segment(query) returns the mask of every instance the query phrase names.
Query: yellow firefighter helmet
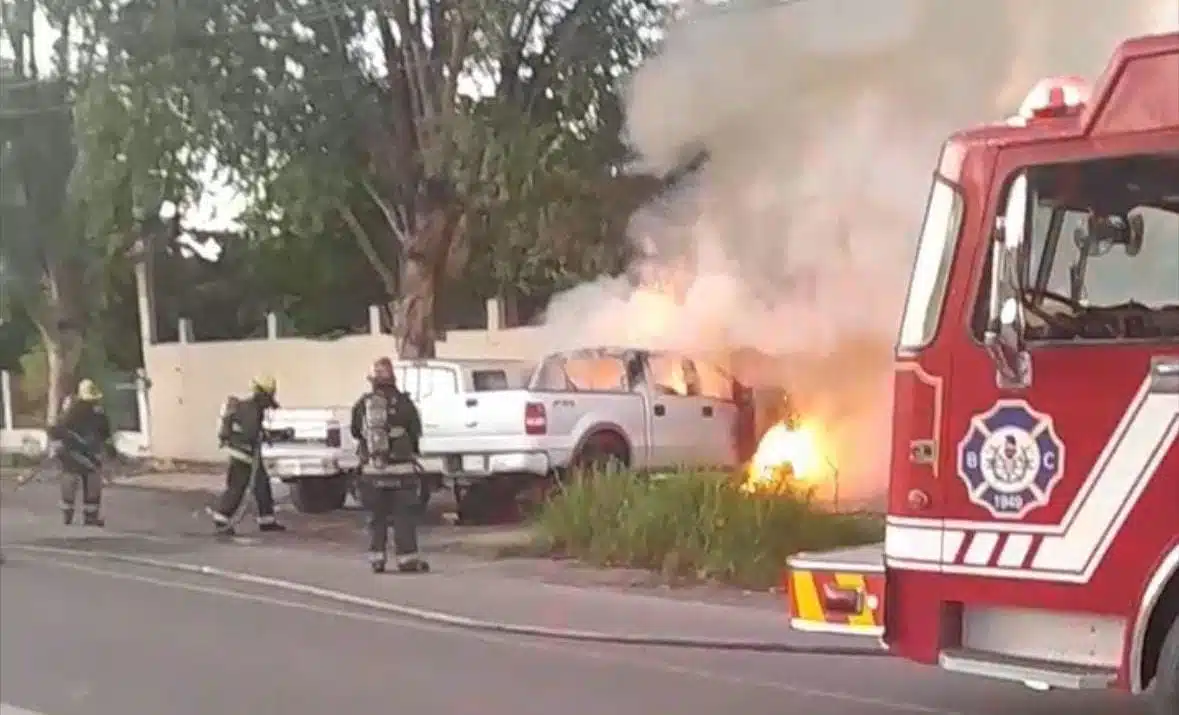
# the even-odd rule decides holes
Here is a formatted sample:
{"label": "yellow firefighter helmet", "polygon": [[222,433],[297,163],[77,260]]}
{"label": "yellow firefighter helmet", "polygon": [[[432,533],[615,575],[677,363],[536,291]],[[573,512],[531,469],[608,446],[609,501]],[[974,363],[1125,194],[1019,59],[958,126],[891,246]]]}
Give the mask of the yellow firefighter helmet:
{"label": "yellow firefighter helmet", "polygon": [[89,379],[83,379],[78,385],[77,395],[80,400],[88,402],[97,402],[103,398],[103,393],[93,380]]}
{"label": "yellow firefighter helmet", "polygon": [[277,383],[275,377],[271,375],[256,376],[251,382],[251,389],[257,392],[261,392],[269,394],[274,394],[277,389]]}

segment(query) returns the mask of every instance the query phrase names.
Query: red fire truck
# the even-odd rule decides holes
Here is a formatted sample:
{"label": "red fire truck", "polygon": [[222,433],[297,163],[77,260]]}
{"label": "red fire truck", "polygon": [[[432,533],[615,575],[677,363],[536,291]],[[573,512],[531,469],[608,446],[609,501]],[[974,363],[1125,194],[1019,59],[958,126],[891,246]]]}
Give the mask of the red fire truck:
{"label": "red fire truck", "polygon": [[1118,48],[1105,73],[1089,88],[1078,78],[1045,80],[1032,91],[1018,115],[1004,123],[963,131],[946,141],[936,169],[897,345],[889,500],[885,542],[880,547],[798,555],[789,562],[793,626],[799,629],[878,636],[891,654],[951,671],[1020,682],[1037,689],[1115,688],[1148,695],[1158,715],[1179,714],[1179,289],[1179,33],[1131,39]]}

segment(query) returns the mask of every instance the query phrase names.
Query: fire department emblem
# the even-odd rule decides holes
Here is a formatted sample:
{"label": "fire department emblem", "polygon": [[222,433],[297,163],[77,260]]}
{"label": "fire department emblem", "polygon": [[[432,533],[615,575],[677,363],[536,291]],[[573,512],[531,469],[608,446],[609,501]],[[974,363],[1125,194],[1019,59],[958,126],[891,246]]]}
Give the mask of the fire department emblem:
{"label": "fire department emblem", "polygon": [[1064,460],[1063,444],[1055,432],[1051,418],[1032,409],[1026,402],[1019,400],[1002,400],[986,412],[975,416],[971,421],[969,431],[959,445],[958,462],[958,475],[967,487],[970,500],[1000,519],[1018,519],[1049,501],[1053,489],[1063,474]]}

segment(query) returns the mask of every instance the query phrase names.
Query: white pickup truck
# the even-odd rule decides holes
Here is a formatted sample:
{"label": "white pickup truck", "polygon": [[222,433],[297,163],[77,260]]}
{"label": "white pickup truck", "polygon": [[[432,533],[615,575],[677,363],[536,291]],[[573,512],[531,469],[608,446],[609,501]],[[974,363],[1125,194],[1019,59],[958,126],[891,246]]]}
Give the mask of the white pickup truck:
{"label": "white pickup truck", "polygon": [[[510,373],[521,365],[504,363],[474,365],[469,361],[409,361],[395,363],[401,387],[414,397],[423,416],[422,465],[437,485],[453,487],[460,511],[492,509],[489,503],[515,499],[520,492],[577,468],[615,462],[638,471],[657,472],[686,467],[733,467],[749,456],[756,443],[754,415],[748,391],[715,366],[678,354],[623,348],[595,348],[551,354],[539,363],[523,384],[517,387]],[[348,430],[348,407],[326,410],[276,410],[269,420],[273,443],[262,452],[273,476],[296,483],[295,505],[307,511],[325,511],[342,505],[356,461]],[[476,378],[476,372],[489,369],[503,374]]]}

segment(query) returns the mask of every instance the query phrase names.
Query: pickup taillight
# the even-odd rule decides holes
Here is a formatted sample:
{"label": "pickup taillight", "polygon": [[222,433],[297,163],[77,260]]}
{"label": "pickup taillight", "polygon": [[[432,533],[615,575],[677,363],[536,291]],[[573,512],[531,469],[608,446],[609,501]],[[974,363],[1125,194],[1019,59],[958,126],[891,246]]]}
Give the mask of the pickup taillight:
{"label": "pickup taillight", "polygon": [[328,447],[336,448],[341,446],[341,430],[339,425],[329,425],[326,431],[326,436],[325,440]]}
{"label": "pickup taillight", "polygon": [[547,433],[547,416],[545,407],[543,403],[536,403],[530,402],[525,405],[524,417],[525,433],[528,435],[543,435]]}

